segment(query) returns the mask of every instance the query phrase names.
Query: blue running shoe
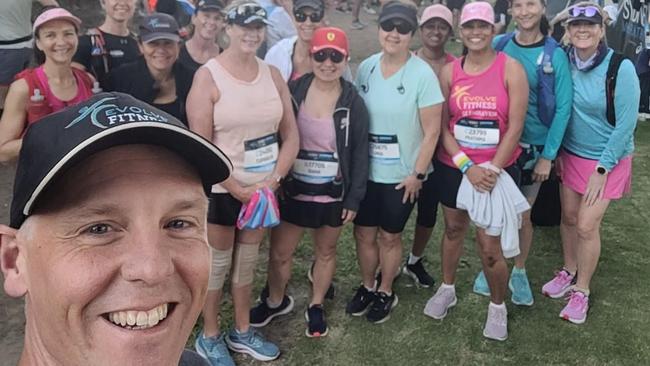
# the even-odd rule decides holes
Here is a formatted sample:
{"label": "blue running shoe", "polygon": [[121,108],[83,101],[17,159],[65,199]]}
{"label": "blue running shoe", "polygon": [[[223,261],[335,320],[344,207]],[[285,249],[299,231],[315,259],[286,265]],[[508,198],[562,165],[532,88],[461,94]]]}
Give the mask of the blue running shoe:
{"label": "blue running shoe", "polygon": [[262,335],[251,326],[247,332],[241,333],[234,329],[230,331],[226,337],[226,342],[231,351],[248,354],[257,360],[262,361],[269,361],[274,360],[280,356],[280,350],[276,345],[264,339]]}
{"label": "blue running shoe", "polygon": [[473,292],[480,295],[486,296],[490,296],[490,290],[484,272],[481,270],[477,276],[474,282],[473,288]]}
{"label": "blue running shoe", "polygon": [[207,360],[208,360],[211,366],[235,366],[235,364],[229,353],[228,349],[225,343],[223,333],[218,336],[208,337],[207,338],[203,336],[203,332],[201,330],[195,341],[195,348],[198,354]]}
{"label": "blue running shoe", "polygon": [[532,306],[534,302],[533,294],[532,293],[525,269],[520,269],[513,267],[509,282],[509,288],[512,293],[511,300],[513,304],[527,306]]}

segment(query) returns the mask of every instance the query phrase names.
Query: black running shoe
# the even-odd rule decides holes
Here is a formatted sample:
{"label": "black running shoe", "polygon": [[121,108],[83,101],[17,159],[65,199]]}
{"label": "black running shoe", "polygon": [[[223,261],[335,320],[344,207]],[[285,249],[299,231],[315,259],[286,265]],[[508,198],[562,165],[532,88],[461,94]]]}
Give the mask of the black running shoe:
{"label": "black running shoe", "polygon": [[357,290],[355,294],[346,307],[346,313],[355,316],[361,316],[365,314],[368,310],[370,305],[375,297],[375,293],[367,290],[362,284]]}
{"label": "black running shoe", "polygon": [[[325,295],[325,299],[332,300],[334,299],[335,295],[335,290],[334,283],[332,282],[329,287]],[[313,272],[314,262],[312,262],[311,266],[308,272],[307,273],[308,280],[313,284]]]}
{"label": "black running shoe", "polygon": [[287,314],[293,310],[294,305],[294,301],[292,297],[285,295],[281,304],[276,308],[271,308],[268,306],[266,301],[260,301],[257,306],[256,306],[250,310],[250,325],[254,327],[263,327],[267,325],[271,320],[278,316]]}
{"label": "black running shoe", "polygon": [[305,332],[306,336],[310,338],[319,337],[323,337],[327,335],[328,329],[325,318],[325,313],[323,307],[319,303],[308,308],[305,312],[305,318],[307,322],[307,328]]}
{"label": "black running shoe", "polygon": [[398,297],[394,293],[390,296],[383,292],[377,292],[374,297],[374,301],[370,307],[370,309],[366,315],[367,320],[376,324],[382,323],[388,320],[390,317],[391,310],[397,305],[398,301]]}
{"label": "black running shoe", "polygon": [[402,272],[412,278],[417,286],[424,288],[428,288],[434,286],[434,280],[426,271],[424,267],[422,257],[416,263],[412,264],[408,264],[408,259],[402,271]]}

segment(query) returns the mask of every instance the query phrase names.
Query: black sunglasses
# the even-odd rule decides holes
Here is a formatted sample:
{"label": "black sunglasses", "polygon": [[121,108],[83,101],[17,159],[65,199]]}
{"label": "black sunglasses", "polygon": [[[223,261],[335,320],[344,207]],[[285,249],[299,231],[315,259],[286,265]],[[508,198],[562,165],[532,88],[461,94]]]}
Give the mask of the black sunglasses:
{"label": "black sunglasses", "polygon": [[297,22],[301,23],[305,22],[308,17],[312,23],[316,23],[320,22],[323,18],[324,16],[324,12],[312,12],[312,13],[308,15],[301,11],[296,10],[298,11],[294,11],[294,16]]}
{"label": "black sunglasses", "polygon": [[391,20],[380,23],[380,25],[381,29],[386,32],[390,32],[396,29],[399,34],[405,35],[413,32],[413,28],[410,24],[402,22],[398,22],[390,21]]}
{"label": "black sunglasses", "polygon": [[312,54],[312,56],[315,61],[320,63],[324,62],[329,58],[332,62],[336,64],[340,63],[344,60],[345,56],[344,54],[336,50],[332,49],[323,49],[325,50],[320,50]]}

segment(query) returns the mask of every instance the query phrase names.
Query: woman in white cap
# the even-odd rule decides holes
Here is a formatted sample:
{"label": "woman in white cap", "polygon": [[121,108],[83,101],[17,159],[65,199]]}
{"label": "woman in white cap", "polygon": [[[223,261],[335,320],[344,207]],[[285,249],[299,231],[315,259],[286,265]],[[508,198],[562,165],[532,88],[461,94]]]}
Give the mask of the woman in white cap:
{"label": "woman in white cap", "polygon": [[[458,203],[464,197],[458,193],[461,187],[469,183],[471,192],[492,192],[503,171],[512,177],[509,194],[520,196],[523,208],[527,205],[517,186],[520,174],[516,161],[521,151],[518,144],[523,128],[528,99],[528,85],[523,67],[516,61],[505,54],[494,50],[492,44],[495,33],[493,8],[486,2],[473,2],[464,6],[461,16],[460,35],[468,51],[467,55],[444,67],[441,76],[441,88],[448,99],[443,114],[442,137],[443,148],[438,149],[436,171],[440,180],[440,201],[443,206],[445,229],[442,241],[442,264],[443,280],[435,295],[429,300],[424,310],[425,314],[435,319],[443,319],[447,314],[448,309],[456,305],[455,281],[457,268],[463,249],[465,234],[469,227],[470,219],[467,209],[460,209]],[[487,319],[483,333],[486,338],[504,341],[507,337],[507,312],[504,300],[508,275],[507,265],[501,247],[501,236],[488,235],[487,230],[477,226],[476,233],[479,253],[491,292]],[[511,225],[512,229],[517,236],[516,225]]]}
{"label": "woman in white cap", "polygon": [[[266,187],[275,191],[291,167],[298,152],[298,131],[292,110],[290,94],[287,86],[277,69],[268,65],[255,56],[264,39],[267,12],[254,2],[235,2],[226,11],[226,33],[231,41],[229,47],[217,57],[210,60],[197,71],[188,101],[189,127],[219,147],[231,158],[234,169],[228,180],[212,188],[208,218],[208,237],[212,250],[212,268],[206,303],[203,312],[204,326],[196,341],[196,350],[214,364],[233,364],[224,343],[233,351],[248,354],[259,360],[266,361],[276,359],[281,353],[276,345],[268,341],[250,325],[249,313],[251,292],[259,246],[265,234],[265,229],[237,229],[236,224],[242,205],[248,203],[256,190]],[[234,309],[234,325],[225,337],[219,328],[218,318],[224,282],[230,271],[231,259],[233,269],[230,278]]]}
{"label": "woman in white cap", "polygon": [[195,13],[192,17],[191,24],[193,25],[191,38],[184,43],[180,50],[179,61],[191,70],[195,71],[210,59],[217,56],[221,51],[217,43],[217,39],[225,26],[223,10],[225,5],[219,0],[201,0],[196,4]]}
{"label": "woman in white cap", "polygon": [[[434,285],[434,280],[424,267],[423,262],[424,251],[433,231],[436,222],[439,199],[436,175],[435,170],[423,184],[418,199],[416,224],[413,241],[413,245],[402,271],[414,280],[416,286],[427,288]],[[428,6],[423,12],[419,24],[422,47],[414,53],[428,63],[437,75],[439,76],[443,66],[455,60],[454,56],[445,51],[445,46],[453,33],[453,14],[446,6],[439,4]],[[433,160],[435,165],[435,156]]]}
{"label": "woman in white cap", "polygon": [[82,21],[61,7],[47,9],[37,17],[33,25],[35,44],[34,50],[38,67],[25,70],[17,75],[8,92],[0,125],[0,161],[5,162],[15,160],[20,150],[25,129],[30,125],[46,115],[56,112],[68,106],[79,103],[91,97],[94,79],[87,73],[71,66],[73,57],[77,49],[78,41],[78,33]]}
{"label": "woman in white cap", "polygon": [[[392,0],[383,6],[379,19],[379,41],[383,50],[360,63],[356,83],[370,113],[369,136],[369,178],[365,195],[355,219],[354,232],[362,278],[362,282],[345,310],[356,317],[366,314],[367,319],[374,323],[381,323],[389,319],[392,308],[397,305],[398,299],[393,290],[393,280],[400,267],[402,249],[401,235],[424,181],[432,170],[431,160],[438,139],[443,98],[437,79],[431,67],[424,61],[410,52],[409,47],[418,25],[415,5]],[[375,274],[379,268],[382,273],[381,283],[375,283]]]}

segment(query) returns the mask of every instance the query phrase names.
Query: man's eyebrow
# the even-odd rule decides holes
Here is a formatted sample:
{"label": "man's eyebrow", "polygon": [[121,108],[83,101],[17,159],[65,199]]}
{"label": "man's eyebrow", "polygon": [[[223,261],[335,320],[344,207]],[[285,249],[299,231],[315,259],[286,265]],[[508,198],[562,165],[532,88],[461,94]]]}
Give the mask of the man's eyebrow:
{"label": "man's eyebrow", "polygon": [[89,217],[98,216],[107,216],[115,214],[119,212],[120,210],[118,205],[111,203],[105,203],[107,204],[93,205],[88,205],[79,207],[75,207],[70,211],[72,211],[71,218]]}
{"label": "man's eyebrow", "polygon": [[198,198],[190,199],[186,198],[180,199],[174,202],[170,207],[170,211],[182,211],[192,209],[199,207],[207,207],[208,200],[204,197],[200,197],[202,198]]}

